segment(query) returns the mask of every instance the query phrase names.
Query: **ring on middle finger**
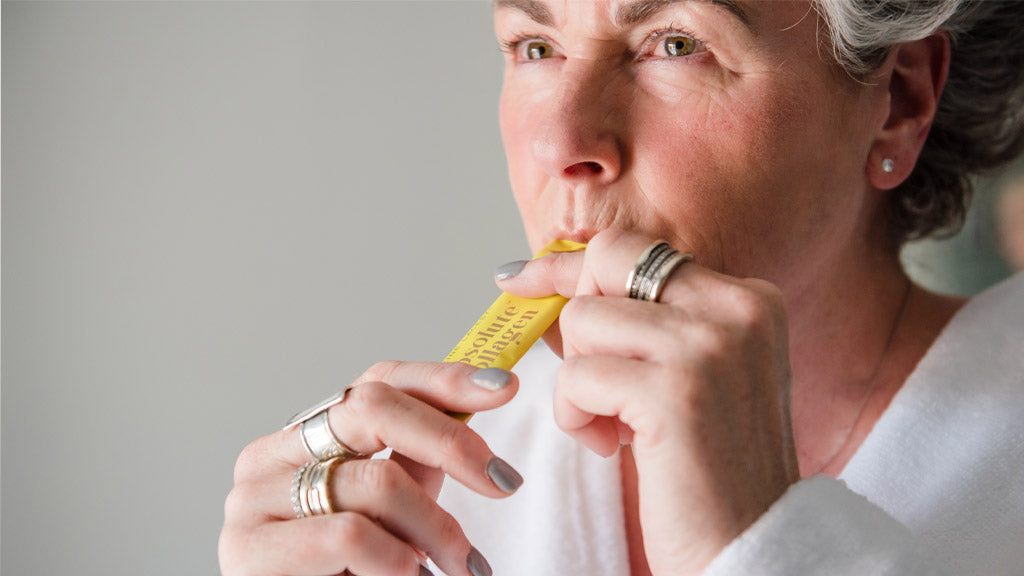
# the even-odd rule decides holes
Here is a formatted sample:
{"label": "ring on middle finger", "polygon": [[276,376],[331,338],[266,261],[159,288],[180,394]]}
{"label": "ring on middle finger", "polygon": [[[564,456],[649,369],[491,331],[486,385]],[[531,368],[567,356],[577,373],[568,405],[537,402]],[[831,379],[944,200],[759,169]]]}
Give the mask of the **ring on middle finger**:
{"label": "ring on middle finger", "polygon": [[344,459],[339,457],[313,463],[308,463],[299,468],[294,475],[291,493],[292,508],[297,518],[333,514],[334,510],[329,489],[331,473],[336,466],[342,463]]}

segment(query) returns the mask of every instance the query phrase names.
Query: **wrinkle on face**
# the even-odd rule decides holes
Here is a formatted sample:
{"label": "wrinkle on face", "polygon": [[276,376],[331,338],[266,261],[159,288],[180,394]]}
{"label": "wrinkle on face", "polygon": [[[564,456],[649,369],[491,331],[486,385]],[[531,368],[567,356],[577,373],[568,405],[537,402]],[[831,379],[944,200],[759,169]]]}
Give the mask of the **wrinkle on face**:
{"label": "wrinkle on face", "polygon": [[[815,14],[808,3],[751,4],[752,20],[764,23],[752,32],[735,18],[724,16],[708,3],[686,0],[685,11],[671,13],[664,20],[694,26],[694,36],[711,26],[708,54],[703,59],[638,61],[629,57],[637,38],[647,38],[649,29],[624,30],[614,27],[616,3],[565,1],[548,5],[557,29],[546,31],[561,47],[565,61],[508,65],[502,103],[502,126],[514,189],[532,245],[540,246],[548,235],[561,231],[624,228],[678,241],[693,248],[705,265],[742,276],[756,275],[773,281],[807,269],[820,245],[843,243],[857,208],[859,166],[844,162],[863,128],[850,121],[859,91],[835,80],[833,68],[819,58]],[[586,151],[600,140],[602,147],[613,141],[622,175],[613,181],[567,176],[549,168],[541,171],[539,161],[557,159],[560,145]],[[654,28],[666,23],[654,17]]]}

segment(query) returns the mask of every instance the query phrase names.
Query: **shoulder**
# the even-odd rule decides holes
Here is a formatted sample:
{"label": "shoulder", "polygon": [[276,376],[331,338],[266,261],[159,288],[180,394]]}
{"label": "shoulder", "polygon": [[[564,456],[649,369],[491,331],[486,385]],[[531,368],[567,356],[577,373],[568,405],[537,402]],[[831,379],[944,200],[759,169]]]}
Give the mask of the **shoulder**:
{"label": "shoulder", "polygon": [[1024,273],[1019,273],[974,297],[952,318],[921,360],[907,384],[911,390],[926,383],[929,387],[945,385],[960,389],[967,395],[973,390],[956,385],[971,382],[991,393],[1008,385],[1007,393],[1013,393],[1024,382],[1022,367],[1024,363]]}
{"label": "shoulder", "polygon": [[[1024,539],[1024,453],[1018,445],[1024,434],[1024,274],[1019,274],[972,298],[952,319],[936,339],[841,475],[854,491],[863,494],[916,533],[933,542],[935,553],[949,557],[950,566],[989,565],[1005,560],[1007,554],[1024,554],[1015,543]],[[994,534],[985,542],[964,538],[964,534]]]}

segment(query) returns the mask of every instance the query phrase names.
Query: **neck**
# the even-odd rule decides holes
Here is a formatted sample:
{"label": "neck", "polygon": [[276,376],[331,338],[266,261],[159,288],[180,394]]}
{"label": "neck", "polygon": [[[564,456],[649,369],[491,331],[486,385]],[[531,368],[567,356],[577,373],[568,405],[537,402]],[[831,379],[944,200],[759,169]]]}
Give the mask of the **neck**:
{"label": "neck", "polygon": [[818,276],[813,287],[790,297],[787,302],[790,319],[790,354],[793,373],[791,405],[793,427],[802,476],[820,472],[838,475],[945,324],[962,304],[962,300],[936,296],[911,285],[894,255],[847,261],[831,275]]}

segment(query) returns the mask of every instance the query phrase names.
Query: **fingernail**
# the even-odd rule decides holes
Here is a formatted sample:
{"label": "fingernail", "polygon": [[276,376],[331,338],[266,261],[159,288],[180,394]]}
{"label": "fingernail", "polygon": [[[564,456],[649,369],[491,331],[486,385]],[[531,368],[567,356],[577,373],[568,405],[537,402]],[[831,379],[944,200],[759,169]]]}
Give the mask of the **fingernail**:
{"label": "fingernail", "polygon": [[474,547],[472,547],[467,558],[467,566],[470,572],[475,576],[492,576],[492,569],[486,560],[478,550]]}
{"label": "fingernail", "polygon": [[512,374],[508,371],[497,367],[490,367],[477,370],[471,374],[471,379],[473,383],[483,388],[496,391],[502,389],[508,385]]}
{"label": "fingernail", "polygon": [[502,459],[497,457],[492,457],[487,466],[487,474],[498,488],[507,493],[512,493],[518,489],[523,483],[523,478],[512,466]]}
{"label": "fingernail", "polygon": [[495,280],[505,280],[514,277],[520,273],[528,262],[525,260],[518,260],[516,261],[509,262],[498,267],[495,272]]}
{"label": "fingernail", "polygon": [[420,567],[419,576],[434,576],[432,572],[425,566],[421,565]]}

